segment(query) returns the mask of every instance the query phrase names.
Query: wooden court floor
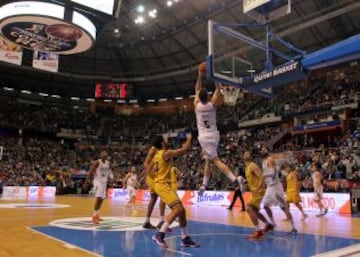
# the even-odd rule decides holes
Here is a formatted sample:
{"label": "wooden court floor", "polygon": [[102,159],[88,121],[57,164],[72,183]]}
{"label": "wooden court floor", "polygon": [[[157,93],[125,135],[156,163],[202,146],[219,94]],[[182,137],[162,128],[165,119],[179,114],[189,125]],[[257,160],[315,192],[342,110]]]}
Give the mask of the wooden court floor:
{"label": "wooden court floor", "polygon": [[[0,257],[27,256],[46,256],[57,257],[70,256],[77,257],[94,256],[94,253],[76,247],[72,247],[57,239],[52,237],[48,237],[29,228],[36,226],[48,226],[50,222],[56,220],[83,217],[91,217],[93,208],[94,198],[89,197],[69,196],[58,196],[54,198],[42,200],[40,199],[20,200],[12,199],[0,199]],[[292,211],[296,226],[299,232],[319,235],[323,235],[347,238],[360,239],[360,218],[331,213],[324,217],[316,219],[315,214],[310,212],[306,222],[301,222],[299,213]],[[231,211],[227,210],[225,206],[211,206],[207,207],[191,205],[187,205],[186,208],[189,221],[197,221],[246,227],[251,227],[250,220],[246,212],[241,212],[236,208]],[[108,216],[115,217],[140,217],[140,219],[145,216],[146,203],[137,203],[136,209],[136,213],[132,212],[124,203],[116,201],[106,200],[101,210],[101,214],[104,218]],[[277,225],[276,230],[285,231],[289,230],[289,225],[283,221],[284,215],[278,211],[275,211],[275,220],[277,220]],[[157,207],[153,214],[154,224],[156,225],[155,219],[159,214]],[[53,205],[58,205],[62,208],[52,208]]]}

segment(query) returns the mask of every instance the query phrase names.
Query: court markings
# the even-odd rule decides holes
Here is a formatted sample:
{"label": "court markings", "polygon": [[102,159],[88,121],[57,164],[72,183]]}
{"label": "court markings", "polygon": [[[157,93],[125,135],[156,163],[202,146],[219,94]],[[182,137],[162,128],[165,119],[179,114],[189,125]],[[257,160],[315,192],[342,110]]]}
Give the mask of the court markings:
{"label": "court markings", "polygon": [[[149,230],[142,227],[145,219],[142,217],[131,217],[127,216],[123,217],[109,216],[103,216],[103,221],[99,223],[101,224],[95,225],[92,222],[91,217],[81,217],[61,219],[55,220],[50,222],[49,225],[51,226],[68,229],[84,230],[91,231],[144,231]],[[178,226],[179,224],[178,222],[174,222],[171,226],[173,228]],[[159,222],[159,220],[155,218],[151,220],[154,221]]]}
{"label": "court markings", "polygon": [[[346,245],[353,244],[358,244],[359,240],[354,239],[348,242],[347,238],[337,238],[325,236],[320,236],[304,233],[289,235],[283,231],[276,231],[277,234],[270,233],[262,240],[248,240],[247,237],[254,231],[249,228],[234,226],[228,226],[221,224],[213,224],[206,222],[192,222],[191,227],[198,228],[189,235],[200,244],[200,248],[186,248],[178,246],[181,240],[181,234],[172,235],[170,234],[164,238],[169,247],[165,249],[158,247],[151,239],[150,232],[156,230],[143,230],[139,222],[144,220],[141,216],[139,221],[134,220],[128,224],[127,219],[132,217],[117,217],[122,222],[108,220],[111,226],[137,227],[141,230],[118,230],[112,231],[107,228],[104,230],[97,230],[96,226],[92,225],[85,231],[80,231],[83,229],[58,227],[51,226],[33,227],[42,234],[61,239],[60,242],[65,242],[64,247],[71,249],[84,249],[93,253],[95,252],[91,250],[102,250],[95,256],[102,256],[115,257],[127,254],[130,256],[141,256],[145,254],[156,254],[159,256],[168,256],[160,254],[167,252],[173,256],[201,256],[214,257],[218,250],[217,245],[221,245],[225,250],[224,254],[228,256],[237,256],[238,253],[246,251],[254,256],[260,256],[259,254],[264,251],[275,253],[268,256],[281,256],[288,251],[292,252],[296,247],[300,255],[298,256],[312,256],[317,252],[327,253],[316,257],[330,256],[329,253],[334,253],[339,252],[336,248],[343,250]],[[335,240],[336,244],[325,244],[326,239]],[[338,257],[343,256],[352,257],[356,255],[345,255],[341,252],[343,255],[330,255],[333,257]],[[358,254],[358,248],[352,248],[351,254]],[[116,233],[117,237],[108,237],[109,233]],[[86,224],[90,222],[90,217],[86,217]],[[144,247],[136,248],[135,244],[140,244]],[[238,246],[239,241],[243,244],[240,248],[233,246]],[[231,230],[227,232],[221,230],[226,229]],[[304,250],[304,244],[308,245]],[[104,219],[110,218],[114,217],[104,217]],[[121,243],[119,249],[119,238]],[[76,221],[72,221],[77,225]],[[339,243],[339,239],[343,241]]]}
{"label": "court markings", "polygon": [[70,207],[70,205],[58,204],[40,203],[8,203],[4,204],[0,204],[0,208],[8,208],[27,209],[45,209],[62,208],[66,208]]}
{"label": "court markings", "polygon": [[319,254],[311,256],[313,257],[353,257],[360,256],[360,244],[355,244],[357,245],[354,245],[331,251],[326,252]]}
{"label": "court markings", "polygon": [[50,235],[46,233],[41,232],[30,227],[27,227],[27,229],[28,229],[34,233],[36,233],[51,239],[58,242],[62,243],[65,248],[72,249],[77,249],[85,252],[97,257],[105,257],[94,252],[88,250],[84,248],[80,247],[70,244],[67,242],[55,237]]}

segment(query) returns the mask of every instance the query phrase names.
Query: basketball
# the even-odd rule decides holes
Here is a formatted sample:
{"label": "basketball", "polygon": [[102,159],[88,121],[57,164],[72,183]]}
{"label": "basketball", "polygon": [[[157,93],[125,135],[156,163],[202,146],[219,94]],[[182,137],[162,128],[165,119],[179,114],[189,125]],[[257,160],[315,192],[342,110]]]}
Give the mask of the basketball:
{"label": "basketball", "polygon": [[54,25],[50,25],[46,30],[47,34],[53,37],[67,41],[75,41],[81,38],[82,36],[82,31],[74,26],[69,25],[65,24],[52,24]]}
{"label": "basketball", "polygon": [[206,67],[207,69],[206,64],[206,62],[201,62],[203,63],[200,63],[199,67],[199,71],[202,72],[206,72]]}

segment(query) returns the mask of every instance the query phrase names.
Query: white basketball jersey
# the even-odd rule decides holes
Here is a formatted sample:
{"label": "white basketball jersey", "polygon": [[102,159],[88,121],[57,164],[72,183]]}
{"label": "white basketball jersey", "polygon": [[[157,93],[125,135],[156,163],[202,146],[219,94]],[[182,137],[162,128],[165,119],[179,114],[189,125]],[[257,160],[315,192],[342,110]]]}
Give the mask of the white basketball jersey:
{"label": "white basketball jersey", "polygon": [[108,162],[106,159],[105,164],[100,158],[98,161],[99,164],[97,168],[95,173],[94,180],[105,182],[107,182],[108,178],[112,176],[112,172],[111,172],[109,160]]}
{"label": "white basketball jersey", "polygon": [[132,174],[132,176],[131,174],[127,180],[127,186],[134,187],[136,187],[137,183],[137,176],[136,174]]}
{"label": "white basketball jersey", "polygon": [[199,101],[196,105],[195,110],[197,125],[197,126],[199,133],[204,133],[217,131],[216,118],[216,110],[214,106],[211,102],[204,104],[200,102]]}
{"label": "white basketball jersey", "polygon": [[268,186],[273,186],[279,183],[280,182],[276,168],[269,168],[267,165],[267,163],[265,159],[262,163],[263,177],[264,175],[265,184]]}

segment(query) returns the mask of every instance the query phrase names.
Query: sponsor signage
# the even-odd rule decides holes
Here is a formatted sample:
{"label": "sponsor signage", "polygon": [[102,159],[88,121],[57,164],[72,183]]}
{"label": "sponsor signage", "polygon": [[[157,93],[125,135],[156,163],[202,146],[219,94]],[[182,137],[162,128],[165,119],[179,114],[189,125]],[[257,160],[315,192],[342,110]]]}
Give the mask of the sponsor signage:
{"label": "sponsor signage", "polygon": [[20,65],[21,65],[22,59],[22,52],[18,52],[4,51],[0,50],[0,61],[1,61],[13,64]]}
{"label": "sponsor signage", "polygon": [[21,65],[22,59],[22,48],[17,45],[14,43],[10,42],[4,38],[0,36],[0,61],[18,65]]}
{"label": "sponsor signage", "polygon": [[86,51],[91,48],[96,37],[96,29],[93,23],[87,18],[74,10],[72,14],[72,22],[63,21],[65,11],[64,7],[54,4],[39,2],[25,1],[6,4],[0,8],[0,32],[7,40],[25,48],[37,51],[43,51],[61,54],[74,54]]}
{"label": "sponsor signage", "polygon": [[326,128],[331,129],[329,128],[337,127],[341,126],[341,120],[334,120],[332,121],[320,122],[312,124],[308,124],[296,126],[293,127],[293,132],[296,132],[310,130],[318,130]]}
{"label": "sponsor signage", "polygon": [[48,71],[52,72],[56,72],[58,71],[59,59],[59,55],[49,52],[38,51],[34,51],[33,54],[33,67],[39,69]]}
{"label": "sponsor signage", "polygon": [[48,187],[30,186],[26,187],[14,186],[5,186],[3,189],[3,198],[24,198],[22,199],[31,198],[54,197],[55,197],[56,191],[56,187],[52,187],[46,186]]}
{"label": "sponsor signage", "polygon": [[299,62],[292,61],[286,64],[276,67],[271,70],[262,72],[255,75],[242,78],[242,82],[244,86],[244,88],[250,91],[264,91],[266,94],[266,89],[272,88],[278,86],[284,85],[291,82],[299,80],[305,79],[306,75],[303,71],[301,66]]}
{"label": "sponsor signage", "polygon": [[[205,191],[203,196],[199,196],[198,191],[181,190],[177,190],[178,194],[183,204],[207,205],[224,206],[229,206],[233,197],[233,191]],[[331,212],[346,214],[351,214],[351,208],[350,193],[324,193],[323,195],[324,197],[323,202],[325,206]],[[300,193],[302,200],[301,204],[305,211],[318,211],[317,204],[313,200],[313,193]],[[149,201],[147,190],[137,190],[136,201]],[[246,191],[243,195],[245,203],[246,205],[251,197],[251,193]],[[127,191],[122,189],[109,189],[109,191],[114,190],[120,190]],[[237,200],[236,206],[240,205]],[[295,208],[295,207],[291,205],[291,208]],[[114,199],[120,199],[120,197],[116,198]]]}
{"label": "sponsor signage", "polygon": [[291,63],[275,68],[272,70],[264,72],[258,73],[260,74],[255,74],[251,80],[251,83],[254,84],[262,82],[266,80],[272,79],[275,77],[280,76],[284,74],[298,70],[299,70],[300,65],[299,62],[291,62]]}

